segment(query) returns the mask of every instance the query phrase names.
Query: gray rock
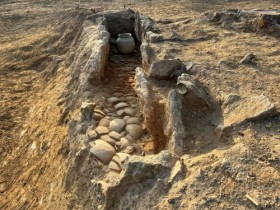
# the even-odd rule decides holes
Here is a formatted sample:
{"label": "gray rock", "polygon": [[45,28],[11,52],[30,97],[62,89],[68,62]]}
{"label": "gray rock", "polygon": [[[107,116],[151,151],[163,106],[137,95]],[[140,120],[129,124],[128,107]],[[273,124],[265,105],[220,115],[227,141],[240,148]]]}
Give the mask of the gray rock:
{"label": "gray rock", "polygon": [[109,132],[108,128],[107,127],[99,126],[94,130],[100,135],[108,134]]}
{"label": "gray rock", "polygon": [[109,134],[110,137],[116,140],[120,140],[122,136],[122,135],[117,132],[113,131],[112,130]]}
{"label": "gray rock", "polygon": [[125,129],[128,133],[130,135],[135,139],[137,139],[141,137],[143,133],[142,127],[140,125],[134,124],[130,124],[126,126]]}
{"label": "gray rock", "polygon": [[129,101],[136,101],[138,99],[136,97],[132,96],[126,96],[126,100]]}
{"label": "gray rock", "polygon": [[277,113],[275,105],[269,100],[269,98],[263,95],[259,95],[261,96],[255,96],[247,98],[243,98],[236,101],[227,105],[224,110],[224,124],[225,128],[235,126],[243,123],[247,121],[261,120],[264,118],[272,116],[276,114]]}
{"label": "gray rock", "polygon": [[250,53],[249,53],[245,56],[244,57],[239,63],[242,64],[254,64],[253,61],[254,60],[256,56],[254,54]]}
{"label": "gray rock", "polygon": [[116,152],[114,148],[109,144],[106,142],[102,140],[97,140],[95,141],[94,141],[90,150],[90,153],[93,155],[104,164],[108,164],[111,160],[113,156],[114,156]]}
{"label": "gray rock", "polygon": [[157,34],[150,31],[149,31],[145,34],[147,34],[147,38],[150,43],[155,43],[164,41],[164,38],[162,34]]}
{"label": "gray rock", "polygon": [[113,103],[121,102],[121,100],[117,97],[109,97],[111,98],[107,98],[107,102],[112,104]]}
{"label": "gray rock", "polygon": [[131,116],[135,116],[136,114],[136,110],[132,108],[128,107],[129,108],[125,108],[123,109],[124,113],[125,114]]}
{"label": "gray rock", "polygon": [[118,110],[119,109],[124,108],[130,106],[128,104],[124,102],[121,102],[117,104],[113,107]]}
{"label": "gray rock", "polygon": [[150,71],[149,76],[152,77],[159,79],[166,79],[179,76],[183,73],[186,72],[186,67],[180,60],[174,59],[166,59],[155,62],[153,62],[150,68]]}
{"label": "gray rock", "polygon": [[125,122],[121,119],[115,119],[111,121],[109,126],[109,130],[112,131],[118,132],[118,133],[122,131],[125,125]]}
{"label": "gray rock", "polygon": [[192,76],[188,74],[182,74],[177,80],[177,92],[184,96],[184,100],[189,102],[193,107],[200,108],[210,108],[211,106],[211,101],[208,95],[204,90],[202,85],[201,85],[199,81]]}
{"label": "gray rock", "polygon": [[94,109],[96,106],[96,104],[91,102],[83,102],[80,109],[81,113],[81,119],[82,123],[84,121],[88,121],[90,122],[92,120],[93,116]]}
{"label": "gray rock", "polygon": [[125,112],[122,108],[121,110],[119,110],[117,111],[117,115],[121,117],[125,116],[126,113]]}
{"label": "gray rock", "polygon": [[128,119],[127,119],[126,123],[127,125],[130,124],[139,124],[140,126],[141,123],[138,117],[132,117]]}

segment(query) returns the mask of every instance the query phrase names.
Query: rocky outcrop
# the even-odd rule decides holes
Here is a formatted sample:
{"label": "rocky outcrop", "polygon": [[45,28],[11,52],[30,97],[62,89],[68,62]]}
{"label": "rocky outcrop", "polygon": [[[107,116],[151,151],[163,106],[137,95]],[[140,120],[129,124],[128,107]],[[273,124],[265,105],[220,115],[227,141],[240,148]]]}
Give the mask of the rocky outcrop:
{"label": "rocky outcrop", "polygon": [[[125,162],[122,173],[117,176],[113,171],[112,174],[108,174],[104,181],[92,181],[94,185],[100,185],[105,196],[106,200],[105,206],[103,206],[103,209],[117,209],[115,208],[125,209],[132,206],[137,209],[141,208],[148,209],[153,208],[161,197],[169,190],[170,186],[167,181],[174,179],[174,170],[172,174],[172,169],[176,162],[176,159],[167,151],[163,151],[158,154],[145,157],[137,156],[130,156]],[[151,192],[154,196],[156,194],[160,197],[150,196]],[[141,202],[138,197],[141,193]]]}

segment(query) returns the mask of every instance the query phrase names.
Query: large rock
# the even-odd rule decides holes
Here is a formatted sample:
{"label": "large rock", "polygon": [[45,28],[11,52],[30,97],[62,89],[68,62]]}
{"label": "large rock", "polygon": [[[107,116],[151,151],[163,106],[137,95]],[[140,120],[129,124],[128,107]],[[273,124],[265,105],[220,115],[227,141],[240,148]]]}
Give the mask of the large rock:
{"label": "large rock", "polygon": [[135,16],[135,12],[131,10],[119,10],[121,11],[116,11],[105,14],[105,18],[107,19],[108,27],[108,31],[110,32],[111,36],[117,38],[119,33],[129,33],[134,34],[134,28]]}
{"label": "large rock", "polygon": [[186,67],[180,60],[172,59],[166,59],[155,62],[153,62],[150,68],[149,75],[151,77],[153,77],[159,79],[166,79],[179,76],[183,73],[186,72]]}
{"label": "large rock", "polygon": [[276,114],[276,108],[274,104],[269,100],[269,98],[263,95],[250,97],[248,98],[235,97],[235,100],[230,103],[228,98],[232,98],[232,94],[229,95],[229,96],[224,99],[226,103],[227,101],[224,111],[224,124],[225,128],[235,126],[243,123],[247,121],[260,120],[266,117],[274,116],[272,115]]}
{"label": "large rock", "polygon": [[95,141],[94,141],[90,150],[90,153],[104,164],[108,164],[111,160],[113,156],[114,156],[116,152],[114,148],[108,143],[102,140],[97,140]]}
{"label": "large rock", "polygon": [[[138,195],[145,196],[146,201],[151,201],[146,204],[142,204],[141,209],[149,209],[149,207],[154,200],[158,200],[158,197],[155,199],[151,197],[149,193],[147,193],[147,188],[143,186],[149,186],[149,192],[156,190],[160,190],[160,191],[168,189],[168,185],[164,186],[164,184],[161,186],[158,185],[158,181],[168,180],[172,170],[172,168],[175,164],[176,160],[168,151],[163,151],[156,155],[150,155],[145,157],[141,156],[131,156],[128,158],[124,156],[126,160],[123,166],[123,170],[118,177],[114,174],[108,177],[109,183],[100,183],[103,190],[103,192],[106,196],[106,203],[104,207],[106,209],[115,209],[123,203],[123,207],[128,208],[131,203],[135,203],[139,199]],[[114,161],[114,166],[112,163],[112,170],[117,170],[118,172],[121,170],[119,165]]]}
{"label": "large rock", "polygon": [[81,120],[82,122],[86,121],[90,121],[89,122],[93,119],[93,115],[94,109],[96,106],[96,104],[91,102],[83,102],[80,109],[81,113]]}
{"label": "large rock", "polygon": [[125,125],[125,122],[121,119],[115,119],[111,121],[109,126],[109,130],[112,131],[118,132],[118,133],[122,131]]}

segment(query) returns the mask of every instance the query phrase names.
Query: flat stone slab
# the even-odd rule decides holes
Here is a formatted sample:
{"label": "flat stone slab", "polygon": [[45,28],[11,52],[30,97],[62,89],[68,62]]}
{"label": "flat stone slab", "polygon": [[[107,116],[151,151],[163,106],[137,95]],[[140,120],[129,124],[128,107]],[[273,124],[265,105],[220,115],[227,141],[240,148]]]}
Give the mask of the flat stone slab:
{"label": "flat stone slab", "polygon": [[121,119],[115,119],[111,121],[109,126],[109,130],[112,131],[118,132],[118,133],[122,131],[125,125],[125,122]]}
{"label": "flat stone slab", "polygon": [[270,101],[268,97],[262,95],[260,96],[256,96],[248,98],[243,98],[237,99],[233,102],[228,104],[225,108],[224,113],[225,117],[224,118],[224,127],[228,127],[240,124],[248,120],[260,120],[266,117],[273,116],[276,112],[276,108],[274,104]]}
{"label": "flat stone slab", "polygon": [[95,141],[94,141],[90,150],[91,155],[92,154],[99,160],[104,164],[108,164],[111,160],[115,154],[116,152],[113,146],[112,146],[108,143],[102,140],[97,140]]}
{"label": "flat stone slab", "polygon": [[98,126],[95,130],[99,135],[108,134],[109,132],[108,128],[103,126]]}
{"label": "flat stone slab", "polygon": [[128,133],[128,134],[134,138],[134,140],[135,140],[141,137],[143,133],[143,130],[141,126],[136,124],[130,124],[126,126],[125,129]]}

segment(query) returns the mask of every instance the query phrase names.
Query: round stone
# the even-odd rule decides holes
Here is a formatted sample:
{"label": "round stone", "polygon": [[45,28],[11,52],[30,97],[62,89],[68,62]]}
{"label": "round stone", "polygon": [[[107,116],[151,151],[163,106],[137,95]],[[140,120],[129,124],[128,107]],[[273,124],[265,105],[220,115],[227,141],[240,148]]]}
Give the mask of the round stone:
{"label": "round stone", "polygon": [[121,102],[117,104],[113,107],[118,110],[119,109],[124,108],[130,106],[128,104],[124,102]]}
{"label": "round stone", "polygon": [[139,119],[140,118],[134,117],[130,117],[132,118],[127,119],[126,124],[141,124],[141,123]]}
{"label": "round stone", "polygon": [[125,111],[121,109],[122,110],[118,110],[117,113],[117,115],[123,117],[125,115]]}
{"label": "round stone", "polygon": [[136,110],[132,108],[127,108],[123,109],[124,113],[130,116],[135,116],[136,112]]}
{"label": "round stone", "polygon": [[104,116],[98,113],[94,112],[93,117],[94,120],[99,121],[104,117]]}
{"label": "round stone", "polygon": [[121,119],[115,119],[111,121],[109,126],[109,130],[112,131],[118,132],[118,133],[122,131],[125,125],[125,122]]}
{"label": "round stone", "polygon": [[134,124],[130,124],[128,125],[127,125],[125,129],[128,133],[130,135],[135,139],[133,140],[135,140],[141,137],[143,133],[142,127],[140,125]]}
{"label": "round stone", "polygon": [[112,146],[106,142],[102,140],[98,140],[94,141],[90,150],[91,154],[92,154],[104,164],[108,164],[111,160],[115,154],[116,152],[113,146]]}

